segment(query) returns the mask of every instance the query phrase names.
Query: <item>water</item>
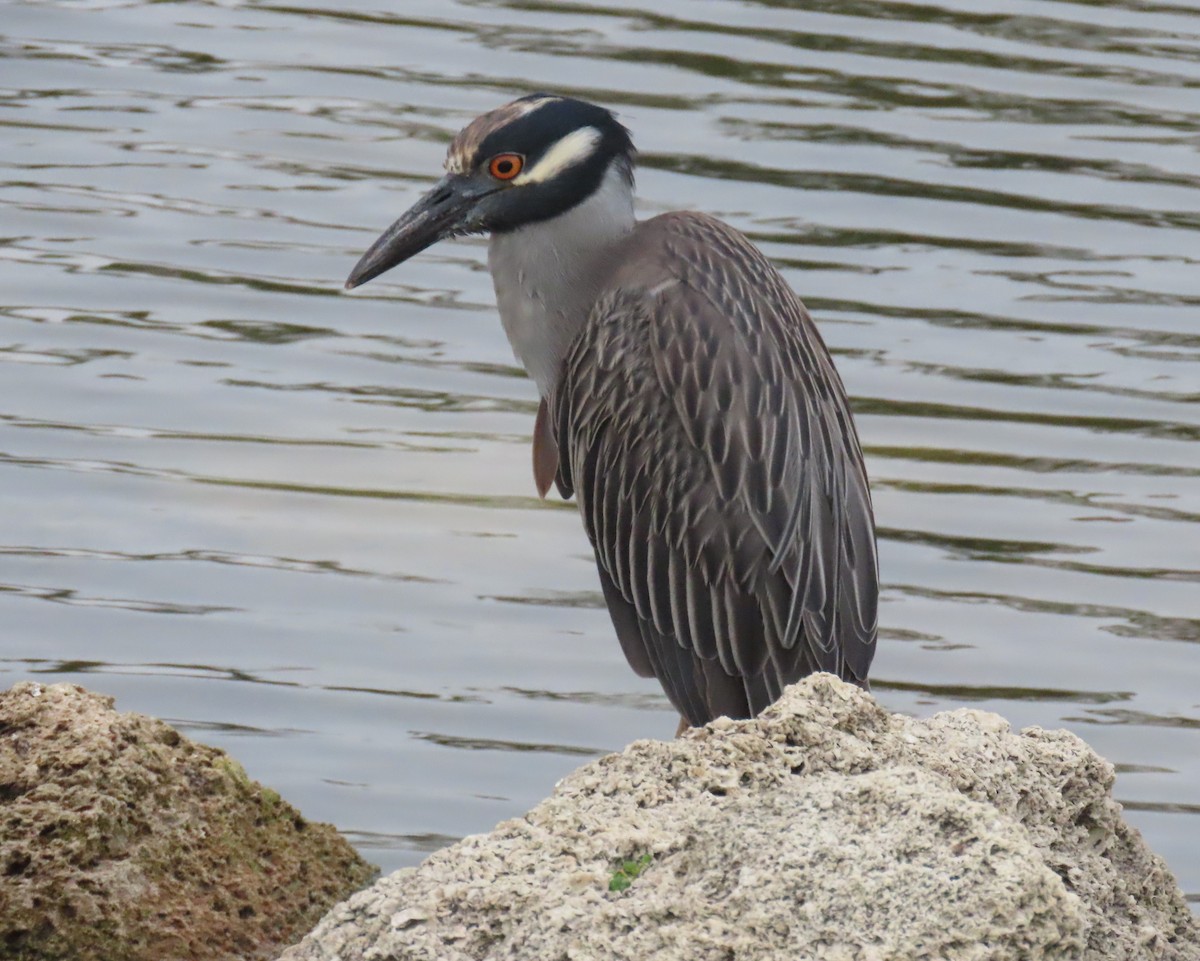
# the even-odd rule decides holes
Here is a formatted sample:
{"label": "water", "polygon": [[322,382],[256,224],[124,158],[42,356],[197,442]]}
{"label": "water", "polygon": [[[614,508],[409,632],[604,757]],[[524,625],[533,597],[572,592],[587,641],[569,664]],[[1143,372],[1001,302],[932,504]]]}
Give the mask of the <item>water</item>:
{"label": "water", "polygon": [[313,818],[333,821],[386,870],[526,809],[582,761],[643,736],[669,736],[676,721],[654,683],[632,676],[612,635],[574,506],[537,501],[528,464],[535,392],[514,362],[495,315],[481,241],[446,244],[350,296],[340,286],[359,253],[437,174],[448,138],[472,116],[531,89],[591,97],[618,110],[641,146],[641,213],[698,206],[746,230],[781,267],[815,313],[855,402],[876,498],[884,589],[875,692],[889,708],[920,714],[967,705],[1002,712],[1016,725],[1069,726],[1120,766],[1116,794],[1195,900],[1200,895],[1200,16],[1193,3],[861,2],[790,4],[680,0],[652,5],[430,0],[371,6],[213,2],[9,3],[0,3],[0,518],[0,680],[77,681],[229,750]]}

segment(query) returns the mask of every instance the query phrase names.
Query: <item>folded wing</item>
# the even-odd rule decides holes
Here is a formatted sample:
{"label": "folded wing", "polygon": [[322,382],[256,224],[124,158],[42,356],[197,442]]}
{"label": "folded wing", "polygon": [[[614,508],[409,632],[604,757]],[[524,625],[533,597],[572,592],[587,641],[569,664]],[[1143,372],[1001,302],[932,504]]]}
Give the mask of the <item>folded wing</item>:
{"label": "folded wing", "polygon": [[875,643],[878,587],[874,526],[864,466],[843,386],[820,335],[798,298],[762,254],[734,229],[704,215],[680,213],[647,220],[570,353],[547,410],[559,454],[557,481],[564,494],[575,492],[595,552],[605,598],[627,658],[638,673],[657,676],[674,705],[694,725],[720,715],[750,717],[778,697],[785,685],[819,669],[865,685]]}

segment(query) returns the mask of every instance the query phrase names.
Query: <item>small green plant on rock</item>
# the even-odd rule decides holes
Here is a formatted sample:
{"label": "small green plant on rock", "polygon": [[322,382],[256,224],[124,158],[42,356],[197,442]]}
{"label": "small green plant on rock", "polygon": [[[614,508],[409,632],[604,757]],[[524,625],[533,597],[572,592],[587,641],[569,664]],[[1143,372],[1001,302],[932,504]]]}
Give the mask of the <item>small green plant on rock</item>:
{"label": "small green plant on rock", "polygon": [[634,860],[626,860],[615,870],[607,886],[610,891],[619,892],[628,889],[636,878],[651,864],[653,859],[651,854],[645,854]]}

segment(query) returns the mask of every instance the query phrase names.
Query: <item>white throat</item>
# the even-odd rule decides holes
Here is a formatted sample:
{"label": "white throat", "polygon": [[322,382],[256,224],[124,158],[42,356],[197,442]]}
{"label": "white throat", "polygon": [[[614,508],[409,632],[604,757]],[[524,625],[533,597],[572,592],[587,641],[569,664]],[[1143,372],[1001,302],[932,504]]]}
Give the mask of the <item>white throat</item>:
{"label": "white throat", "polygon": [[634,225],[632,185],[615,162],[610,166],[597,190],[586,200],[560,216],[491,237],[488,258],[502,324],[514,352],[544,398],[554,387],[568,348],[585,323],[613,260],[612,246],[631,231]]}

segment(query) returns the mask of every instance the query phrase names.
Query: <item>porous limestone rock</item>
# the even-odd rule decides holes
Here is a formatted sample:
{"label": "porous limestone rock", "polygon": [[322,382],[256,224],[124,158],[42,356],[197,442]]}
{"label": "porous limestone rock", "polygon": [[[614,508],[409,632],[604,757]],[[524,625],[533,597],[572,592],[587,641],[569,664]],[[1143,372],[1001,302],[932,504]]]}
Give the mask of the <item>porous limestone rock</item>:
{"label": "porous limestone rock", "polygon": [[366,883],[373,871],[331,827],[306,821],[274,792],[249,780],[242,768],[220,750],[193,743],[161,720],[113,711],[113,700],[74,685],[21,683],[0,694],[0,956],[8,961],[194,961],[270,958],[309,929],[329,906]]}
{"label": "porous limestone rock", "polygon": [[[1110,793],[1114,769],[1071,733],[1032,729],[1017,734],[997,715],[962,709],[921,721],[889,713],[861,690],[820,674],[791,687],[780,702],[755,721],[719,720],[672,742],[644,741],[576,770],[531,812],[434,854],[418,868],[397,872],[338,906],[280,961],[463,961],[479,959],[714,961],[922,961],[1047,961],[1058,958],[1193,961],[1200,957],[1198,929],[1170,873],[1123,818]],[[623,863],[634,862],[621,878],[624,890],[609,890]]]}

